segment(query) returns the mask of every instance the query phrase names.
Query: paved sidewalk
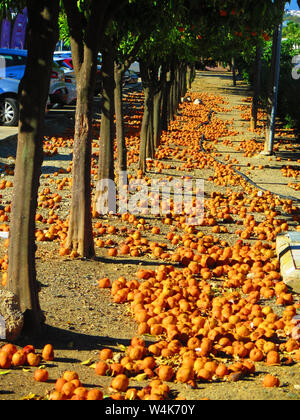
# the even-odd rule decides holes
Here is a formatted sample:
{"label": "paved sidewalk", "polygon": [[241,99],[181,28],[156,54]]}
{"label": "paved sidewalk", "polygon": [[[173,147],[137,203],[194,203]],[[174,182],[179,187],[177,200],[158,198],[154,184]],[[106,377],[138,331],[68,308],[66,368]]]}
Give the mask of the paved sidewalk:
{"label": "paved sidewalk", "polygon": [[0,126],[0,142],[7,139],[8,138],[17,134],[18,130],[18,128],[16,127],[8,127]]}
{"label": "paved sidewalk", "polygon": [[[45,135],[48,136],[57,135],[55,134],[61,133],[68,127],[74,127],[74,109],[70,107],[67,107],[62,110],[51,110],[48,114],[45,119]],[[14,140],[18,133],[18,127],[5,127],[0,125],[0,143],[7,141]]]}
{"label": "paved sidewalk", "polygon": [[[260,188],[282,196],[292,198],[298,203],[300,199],[300,149],[298,139],[288,130],[277,130],[274,147],[274,156],[261,156],[260,151],[264,144],[263,130],[254,133],[250,131],[250,122],[244,118],[250,114],[250,103],[244,100],[252,95],[246,84],[239,80],[237,86],[233,88],[231,73],[211,71],[209,72],[197,72],[197,77],[193,85],[194,92],[216,95],[222,97],[226,102],[222,105],[224,112],[217,111],[213,116],[226,122],[234,134],[227,137],[219,138],[218,142],[210,142],[219,161],[227,165],[230,163],[239,173],[248,178]],[[291,174],[286,176],[287,171]]]}

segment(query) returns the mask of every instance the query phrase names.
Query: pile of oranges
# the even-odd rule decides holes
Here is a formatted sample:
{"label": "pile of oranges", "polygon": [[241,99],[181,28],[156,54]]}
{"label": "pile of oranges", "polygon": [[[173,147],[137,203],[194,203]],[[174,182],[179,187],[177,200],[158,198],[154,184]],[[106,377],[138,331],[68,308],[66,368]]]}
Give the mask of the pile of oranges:
{"label": "pile of oranges", "polygon": [[50,344],[45,345],[41,353],[36,352],[36,349],[31,345],[26,346],[23,348],[19,348],[13,344],[6,344],[0,348],[0,369],[8,369],[16,367],[23,367],[27,366],[34,367],[38,367],[42,361],[50,361],[54,360],[54,350],[52,345]]}
{"label": "pile of oranges", "polygon": [[[143,372],[149,378],[158,376],[161,380],[172,381],[194,385],[198,382],[210,382],[216,380],[237,380],[256,371],[257,362],[271,366],[288,365],[300,361],[300,346],[298,341],[289,337],[294,327],[293,319],[299,309],[299,304],[282,280],[275,250],[275,237],[290,228],[285,217],[280,217],[282,212],[290,215],[295,221],[299,221],[299,211],[291,200],[282,200],[267,192],[261,194],[235,173],[230,165],[220,164],[199,149],[199,137],[202,132],[210,139],[222,137],[225,131],[222,125],[217,132],[218,121],[199,128],[199,123],[207,118],[207,109],[198,110],[191,104],[182,106],[181,117],[172,123],[170,130],[175,135],[163,136],[162,144],[157,152],[156,159],[166,159],[171,156],[182,162],[181,171],[203,168],[213,169],[216,173],[208,179],[220,187],[227,187],[227,193],[215,192],[205,200],[205,216],[201,226],[211,228],[211,234],[205,234],[200,227],[190,228],[184,224],[185,218],[170,214],[170,224],[173,228],[167,235],[167,240],[176,248],[168,257],[169,265],[163,265],[154,270],[139,270],[135,279],[120,278],[113,282],[105,281],[105,287],[111,287],[111,295],[114,302],[129,305],[132,316],[138,324],[138,332],[140,336],[147,334],[156,338],[156,342],[145,349],[132,349],[124,357],[125,370],[121,362],[120,373],[130,376]],[[226,223],[239,225],[234,233],[241,238],[231,246],[217,234],[227,233]],[[254,141],[241,146],[250,157],[259,151],[259,147]],[[264,387],[279,386],[278,379],[268,375],[263,382]],[[193,117],[193,126],[185,121],[185,111]],[[269,303],[272,299],[283,310],[279,311]],[[143,369],[146,358],[151,367]],[[234,187],[242,188],[244,192],[235,192]],[[103,374],[111,370],[107,363]],[[192,130],[197,127],[199,131],[196,137]],[[164,254],[164,248],[157,255]],[[209,128],[214,128],[214,136]]]}

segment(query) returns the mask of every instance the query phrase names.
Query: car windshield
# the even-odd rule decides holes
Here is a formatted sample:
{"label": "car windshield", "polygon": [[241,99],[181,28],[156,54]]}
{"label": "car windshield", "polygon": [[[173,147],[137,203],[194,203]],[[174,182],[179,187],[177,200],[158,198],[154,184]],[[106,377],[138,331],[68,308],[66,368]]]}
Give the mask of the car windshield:
{"label": "car windshield", "polygon": [[26,65],[26,58],[27,57],[23,56],[8,54],[0,54],[0,58],[1,68],[3,64],[6,67],[22,66]]}

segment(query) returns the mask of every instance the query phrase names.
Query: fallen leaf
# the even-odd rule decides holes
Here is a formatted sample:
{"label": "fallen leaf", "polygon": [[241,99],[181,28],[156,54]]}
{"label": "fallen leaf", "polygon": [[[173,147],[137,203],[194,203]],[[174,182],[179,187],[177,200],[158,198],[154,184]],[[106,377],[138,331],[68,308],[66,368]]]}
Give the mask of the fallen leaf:
{"label": "fallen leaf", "polygon": [[0,371],[0,375],[6,375],[10,373],[11,371],[12,370],[8,370],[6,371]]}
{"label": "fallen leaf", "polygon": [[140,374],[132,378],[132,380],[139,381],[139,382],[142,381],[146,380],[148,378],[147,374],[143,373],[145,374]]}
{"label": "fallen leaf", "polygon": [[96,363],[94,363],[89,366],[89,367],[95,369],[96,365]]}
{"label": "fallen leaf", "polygon": [[21,398],[21,400],[34,400],[36,398],[36,394],[31,393]]}
{"label": "fallen leaf", "polygon": [[86,360],[80,363],[82,364],[80,365],[89,366],[93,364],[93,360],[89,359],[87,360]]}

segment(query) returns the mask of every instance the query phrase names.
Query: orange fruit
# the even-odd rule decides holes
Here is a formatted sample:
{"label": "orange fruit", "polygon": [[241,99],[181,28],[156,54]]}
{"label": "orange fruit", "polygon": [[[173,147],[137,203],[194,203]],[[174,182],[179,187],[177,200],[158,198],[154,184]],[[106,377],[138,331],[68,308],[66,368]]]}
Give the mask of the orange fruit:
{"label": "orange fruit", "polygon": [[23,350],[19,350],[13,354],[12,357],[11,361],[13,366],[22,366],[26,363],[27,359],[25,353],[24,354]]}
{"label": "orange fruit", "polygon": [[63,394],[58,391],[52,391],[49,396],[49,400],[55,401],[59,401],[63,400]]}
{"label": "orange fruit", "polygon": [[160,366],[158,370],[158,377],[163,381],[170,382],[173,377],[175,373],[173,368],[170,366],[164,365],[166,366]]}
{"label": "orange fruit", "polygon": [[76,388],[74,384],[71,382],[66,382],[63,386],[61,391],[64,396],[69,399],[70,398],[71,398]]}
{"label": "orange fruit", "polygon": [[11,359],[10,354],[4,351],[0,351],[0,368],[5,369],[9,369],[11,366]]}
{"label": "orange fruit", "polygon": [[34,373],[34,379],[38,382],[46,382],[48,379],[48,371],[44,369],[37,369]]}
{"label": "orange fruit", "polygon": [[27,362],[29,365],[30,366],[35,367],[39,365],[41,360],[41,359],[40,355],[34,353],[30,353],[28,354],[27,355]]}
{"label": "orange fruit", "polygon": [[12,356],[17,350],[17,347],[14,345],[9,343],[9,344],[4,345],[1,349],[1,351],[5,352],[10,355]]}
{"label": "orange fruit", "polygon": [[108,365],[107,363],[103,361],[99,361],[95,366],[95,371],[96,375],[103,376],[105,376],[109,371],[110,370]]}
{"label": "orange fruit", "polygon": [[111,384],[111,387],[115,390],[121,392],[125,392],[127,389],[129,384],[129,380],[127,376],[123,374],[116,376],[113,380]]}
{"label": "orange fruit", "polygon": [[59,392],[61,392],[63,387],[67,382],[64,378],[58,378],[56,381],[55,386],[55,390]]}
{"label": "orange fruit", "polygon": [[98,280],[98,284],[100,288],[109,288],[111,286],[111,282],[109,278],[103,278]]}
{"label": "orange fruit", "polygon": [[78,373],[73,371],[65,371],[63,374],[63,379],[64,379],[68,382],[78,379],[79,379]]}
{"label": "orange fruit", "polygon": [[54,350],[52,345],[50,344],[48,344],[44,346],[42,353],[42,358],[46,361],[53,361],[54,359]]}
{"label": "orange fruit", "polygon": [[86,398],[88,391],[85,387],[77,387],[74,391],[74,395],[76,395],[84,399]]}
{"label": "orange fruit", "polygon": [[113,351],[110,349],[105,349],[107,348],[103,349],[102,349],[99,354],[100,360],[104,361],[109,360],[113,358]]}
{"label": "orange fruit", "polygon": [[280,382],[279,379],[269,374],[265,376],[263,380],[263,386],[266,387],[278,387],[280,386]]}
{"label": "orange fruit", "polygon": [[103,394],[101,390],[97,389],[93,389],[88,391],[86,396],[86,400],[103,400]]}

